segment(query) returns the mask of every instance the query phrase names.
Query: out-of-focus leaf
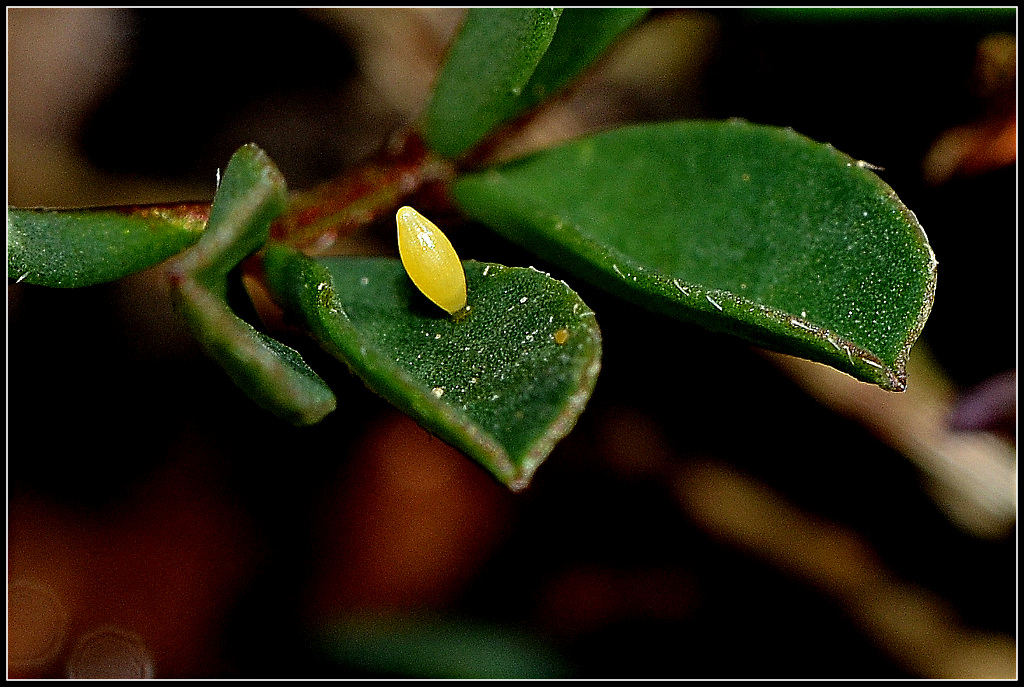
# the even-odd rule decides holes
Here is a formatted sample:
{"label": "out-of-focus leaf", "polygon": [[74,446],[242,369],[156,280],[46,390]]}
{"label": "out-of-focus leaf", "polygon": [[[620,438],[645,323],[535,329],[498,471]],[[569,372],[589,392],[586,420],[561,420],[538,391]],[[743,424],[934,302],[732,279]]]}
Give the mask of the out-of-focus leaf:
{"label": "out-of-focus leaf", "polygon": [[646,8],[566,8],[561,15],[555,35],[528,82],[504,119],[509,119],[535,105],[567,84],[582,71],[601,56],[620,34],[641,20],[650,11]]}
{"label": "out-of-focus leaf", "polygon": [[[532,12],[539,26],[548,17],[545,10],[471,10],[437,82],[425,124],[425,134],[430,145],[441,154],[452,157],[461,153],[477,142],[496,126],[512,119],[558,91],[598,58],[619,35],[642,18],[649,10],[642,8],[570,8],[561,11],[556,28],[551,24],[554,34],[545,50],[538,50],[543,41],[519,43],[514,40],[516,33],[505,28],[495,17],[510,22],[514,18],[526,25],[527,12]],[[530,30],[516,26],[525,35]]]}
{"label": "out-of-focus leaf", "polygon": [[227,303],[228,275],[245,257],[262,246],[268,238],[270,224],[287,206],[287,192],[283,177],[264,152],[250,143],[236,151],[228,165],[214,200],[208,228],[199,242],[177,260],[171,272],[172,295],[176,308],[207,354],[221,365],[236,384],[260,406],[296,425],[314,424],[336,408],[336,398],[326,383],[310,369],[296,351],[260,332],[234,314]]}
{"label": "out-of-focus leaf", "polygon": [[424,135],[429,147],[445,156],[454,157],[478,141],[497,124],[505,119],[528,82],[554,36],[562,10],[553,8],[474,8],[469,11],[460,32],[451,47],[434,87],[434,93],[426,114]]}
{"label": "out-of-focus leaf", "polygon": [[573,142],[485,172],[464,176],[454,184],[453,196],[466,213],[564,268],[641,305],[783,352],[825,363],[890,390],[905,390],[907,357],[928,316],[934,298],[936,262],[921,226],[892,190],[863,163],[790,130],[733,122],[682,122],[625,128]]}
{"label": "out-of-focus leaf", "polygon": [[113,281],[160,263],[194,244],[203,233],[209,210],[209,204],[183,204],[66,210],[9,208],[7,222],[8,276],[20,282],[55,287],[81,287]]}
{"label": "out-of-focus leaf", "polygon": [[379,258],[325,258],[314,261],[284,247],[270,246],[264,257],[267,281],[274,296],[288,314],[312,334],[325,349],[343,361],[372,389],[415,419],[421,425],[479,462],[514,491],[522,490],[556,443],[571,430],[591,393],[600,367],[600,335],[593,313],[567,285],[535,270],[464,261],[470,310],[461,317],[451,318],[417,291],[398,260]]}
{"label": "out-of-focus leaf", "polygon": [[569,668],[561,657],[535,637],[507,628],[457,618],[407,617],[365,617],[345,618],[332,623],[319,632],[316,643],[327,658],[344,666],[384,677],[467,679],[540,679],[565,678],[569,673]]}

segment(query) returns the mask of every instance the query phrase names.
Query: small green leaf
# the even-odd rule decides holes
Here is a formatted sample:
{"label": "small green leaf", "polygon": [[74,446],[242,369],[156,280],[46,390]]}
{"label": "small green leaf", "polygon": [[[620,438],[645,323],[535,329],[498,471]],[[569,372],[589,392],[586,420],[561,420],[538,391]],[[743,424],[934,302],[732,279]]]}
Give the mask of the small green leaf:
{"label": "small green leaf", "polygon": [[209,226],[199,242],[177,260],[171,272],[171,291],[175,306],[206,353],[220,364],[239,387],[260,406],[297,425],[314,424],[336,408],[336,397],[323,380],[312,371],[297,352],[257,330],[233,313],[227,303],[228,275],[243,259],[262,246],[268,238],[270,224],[287,207],[287,191],[282,175],[264,152],[252,143],[240,148],[231,158],[211,208]]}
{"label": "small green leaf", "polygon": [[425,120],[424,135],[431,148],[445,156],[454,157],[481,139],[493,126],[505,120],[532,75],[554,36],[562,10],[551,8],[475,8],[470,10],[439,74]]}
{"label": "small green leaf", "polygon": [[602,55],[618,36],[641,20],[650,11],[646,8],[567,8],[562,12],[555,35],[530,79],[515,102],[513,108],[504,116],[505,121],[537,104],[560,89]]}
{"label": "small green leaf", "polygon": [[226,294],[228,273],[246,257],[263,246],[269,236],[269,227],[273,220],[288,208],[288,195],[286,185],[282,175],[263,150],[252,143],[239,148],[231,158],[215,195],[207,230],[197,245],[181,257],[178,263],[181,270],[194,274],[210,289],[222,296]]}
{"label": "small green leaf", "polygon": [[572,429],[592,390],[600,367],[600,334],[593,313],[568,286],[536,270],[465,261],[470,310],[463,317],[450,318],[417,291],[398,260],[381,258],[341,258],[312,260],[281,246],[270,246],[263,257],[268,283],[276,300],[332,354],[342,360],[371,388],[432,432],[478,461],[511,489],[522,490],[556,443]]}
{"label": "small green leaf", "polygon": [[934,296],[936,259],[915,217],[867,165],[790,130],[733,122],[683,122],[625,128],[580,140],[486,172],[464,176],[453,185],[454,199],[468,214],[564,268],[641,305],[745,339],[757,345],[825,363],[893,391],[906,389],[906,359],[928,316]]}
{"label": "small green leaf", "polygon": [[336,397],[324,381],[307,365],[298,352],[255,329],[232,312],[222,297],[191,277],[184,277],[174,284],[173,294],[176,308],[206,353],[222,367],[239,388],[261,407],[296,426],[316,424],[336,408]]}
{"label": "small green leaf", "polygon": [[[496,126],[512,119],[558,91],[599,57],[621,33],[639,21],[649,11],[644,8],[571,8],[560,11],[556,27],[549,19],[551,10],[533,9],[471,10],[438,80],[426,120],[425,135],[429,144],[443,155],[454,157],[476,143]],[[544,49],[540,38],[521,43],[514,39],[517,33],[530,34],[530,19],[555,33]],[[513,30],[506,27],[514,21],[518,23]]]}
{"label": "small green leaf", "polygon": [[177,204],[70,210],[9,208],[7,227],[8,259],[8,276],[20,282],[55,287],[73,288],[114,281],[162,262],[194,244],[202,235],[209,208],[209,204]]}

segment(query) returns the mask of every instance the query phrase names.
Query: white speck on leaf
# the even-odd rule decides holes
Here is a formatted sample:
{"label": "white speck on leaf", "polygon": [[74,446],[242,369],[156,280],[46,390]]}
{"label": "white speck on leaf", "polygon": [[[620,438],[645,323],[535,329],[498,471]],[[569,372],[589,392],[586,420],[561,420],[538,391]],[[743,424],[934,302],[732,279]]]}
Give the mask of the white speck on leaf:
{"label": "white speck on leaf", "polygon": [[682,293],[686,296],[690,296],[690,290],[687,288],[682,286],[678,279],[673,279],[672,282],[675,287]]}

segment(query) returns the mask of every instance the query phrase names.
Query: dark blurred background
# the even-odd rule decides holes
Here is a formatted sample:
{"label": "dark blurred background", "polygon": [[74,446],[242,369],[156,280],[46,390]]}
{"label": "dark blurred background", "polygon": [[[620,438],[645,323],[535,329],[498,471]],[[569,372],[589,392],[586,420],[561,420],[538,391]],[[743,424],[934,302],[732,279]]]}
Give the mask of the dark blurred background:
{"label": "dark blurred background", "polygon": [[[255,407],[193,343],[170,309],[162,266],[109,285],[67,291],[8,283],[8,670],[11,677],[140,676],[206,678],[457,676],[731,678],[1013,677],[1016,659],[1016,15],[1014,10],[879,10],[656,10],[575,90],[550,107],[507,148],[509,154],[624,122],[735,117],[791,128],[873,164],[919,218],[940,261],[937,301],[913,358],[924,361],[904,400],[877,397],[806,367],[629,307],[468,224],[449,232],[463,257],[541,267],[572,283],[597,313],[605,341],[603,371],[588,409],[521,495],[512,495],[461,454],[432,438],[305,342],[293,342],[337,392],[340,408],[316,428],[293,429]],[[252,140],[268,151],[294,190],[306,189],[358,163],[421,113],[438,63],[462,16],[460,10],[168,10],[8,9],[8,205],[68,207],[212,198],[216,174],[237,147]],[[373,241],[381,225],[351,239]]]}

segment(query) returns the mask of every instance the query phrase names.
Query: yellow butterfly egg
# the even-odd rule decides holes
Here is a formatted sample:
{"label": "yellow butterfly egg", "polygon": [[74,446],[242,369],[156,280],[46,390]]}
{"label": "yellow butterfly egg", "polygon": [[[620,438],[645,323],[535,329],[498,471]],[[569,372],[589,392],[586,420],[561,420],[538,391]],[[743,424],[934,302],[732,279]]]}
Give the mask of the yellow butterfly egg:
{"label": "yellow butterfly egg", "polygon": [[430,300],[452,315],[466,308],[467,298],[465,274],[460,260],[450,242],[437,226],[413,208],[405,206],[399,209],[396,216],[400,257],[406,272],[417,288]]}

